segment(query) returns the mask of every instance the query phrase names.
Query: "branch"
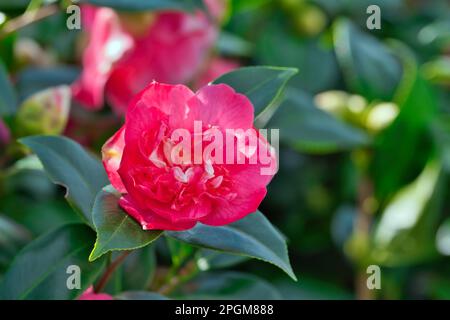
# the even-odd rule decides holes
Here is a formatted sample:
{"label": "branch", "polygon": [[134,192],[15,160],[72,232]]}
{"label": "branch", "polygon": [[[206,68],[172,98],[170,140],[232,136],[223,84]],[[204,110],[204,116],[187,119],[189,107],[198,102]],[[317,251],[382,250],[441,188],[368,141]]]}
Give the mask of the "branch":
{"label": "branch", "polygon": [[93,291],[97,293],[102,291],[105,287],[113,274],[120,265],[126,258],[131,252],[132,251],[126,251],[120,255],[115,261],[110,264],[97,285],[95,287]]}
{"label": "branch", "polygon": [[7,35],[33,23],[55,14],[60,11],[58,5],[48,5],[35,10],[29,11],[16,18],[12,19],[6,23],[0,32],[0,39],[6,37]]}

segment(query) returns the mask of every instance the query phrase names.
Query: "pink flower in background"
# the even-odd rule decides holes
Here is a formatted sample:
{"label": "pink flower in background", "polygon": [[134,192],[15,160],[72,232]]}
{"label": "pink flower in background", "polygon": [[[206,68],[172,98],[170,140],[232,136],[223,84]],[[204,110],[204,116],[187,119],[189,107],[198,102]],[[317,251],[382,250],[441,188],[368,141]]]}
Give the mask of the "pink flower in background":
{"label": "pink flower in background", "polygon": [[107,294],[103,293],[95,293],[92,286],[86,290],[78,299],[79,300],[113,300],[113,297]]}
{"label": "pink flower in background", "polygon": [[8,144],[11,138],[9,129],[8,128],[3,122],[0,118],[0,146]]}
{"label": "pink flower in background", "polygon": [[219,22],[223,20],[227,12],[228,3],[226,3],[230,0],[204,0],[204,2],[208,8],[209,11],[214,18],[215,19]]}
{"label": "pink flower in background", "polygon": [[[143,229],[183,230],[192,228],[198,222],[214,226],[224,225],[242,218],[256,210],[266,194],[266,187],[275,172],[265,175],[261,173],[262,164],[259,160],[260,152],[247,152],[243,149],[237,148],[234,139],[231,143],[227,141],[219,150],[219,154],[233,147],[233,153],[236,157],[244,155],[248,161],[242,164],[236,163],[220,162],[211,154],[198,164],[190,158],[175,163],[173,156],[177,143],[173,138],[174,131],[182,128],[193,138],[200,136],[202,147],[208,146],[202,139],[212,136],[214,129],[224,133],[227,129],[249,129],[253,138],[259,142],[258,146],[262,152],[268,154],[268,166],[276,167],[276,158],[269,143],[253,129],[254,109],[247,97],[237,93],[230,87],[223,84],[205,86],[195,93],[185,86],[161,84],[154,82],[138,95],[130,104],[124,126],[102,147],[103,163],[112,184],[122,195],[119,205],[142,225]],[[201,120],[200,135],[194,125]]]}
{"label": "pink flower in background", "polygon": [[91,108],[97,108],[103,106],[104,88],[113,69],[114,64],[120,60],[126,51],[132,48],[133,44],[133,39],[122,30],[117,14],[112,9],[106,8],[94,9],[90,6],[86,6],[82,14],[91,17],[92,21],[86,27],[90,34],[90,39],[89,44],[84,53],[83,60],[83,71],[80,78],[72,87],[74,98],[81,103]]}
{"label": "pink flower in background", "polygon": [[204,12],[198,11],[194,13],[174,12],[164,12],[154,13],[146,31],[139,35],[128,30],[121,21],[119,15],[109,8],[96,8],[85,5],[82,12],[83,18],[89,21],[84,24],[90,38],[83,59],[83,71],[80,78],[73,86],[73,92],[76,99],[91,109],[96,109],[102,107],[104,95],[118,113],[124,113],[132,97],[152,81],[155,80],[167,83],[185,83],[193,78],[199,70],[214,42],[216,37],[216,27]]}
{"label": "pink flower in background", "polygon": [[217,57],[212,59],[209,64],[207,69],[200,75],[196,83],[195,87],[200,88],[206,85],[210,82],[216,79],[222,75],[226,73],[230,72],[240,67],[240,64],[234,60]]}

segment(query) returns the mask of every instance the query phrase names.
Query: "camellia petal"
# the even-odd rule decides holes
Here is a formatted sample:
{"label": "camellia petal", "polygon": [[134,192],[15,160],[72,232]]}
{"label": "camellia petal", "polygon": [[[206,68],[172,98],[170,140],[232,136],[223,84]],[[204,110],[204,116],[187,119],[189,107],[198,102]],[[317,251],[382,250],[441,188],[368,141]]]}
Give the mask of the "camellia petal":
{"label": "camellia petal", "polygon": [[113,135],[105,144],[102,148],[102,154],[103,164],[107,173],[109,179],[111,183],[117,191],[121,192],[127,192],[118,173],[118,169],[119,169],[122,158],[123,151],[125,144],[125,125],[120,130]]}
{"label": "camellia petal", "polygon": [[95,293],[93,288],[92,286],[86,290],[78,299],[79,300],[113,300],[113,297],[108,294],[104,293]]}
{"label": "camellia petal", "polygon": [[216,85],[206,85],[197,92],[197,99],[191,101],[190,105],[191,109],[192,117],[203,122],[223,128],[232,129],[247,129],[253,127],[254,109],[249,99],[245,96],[234,91],[230,86],[223,84]]}

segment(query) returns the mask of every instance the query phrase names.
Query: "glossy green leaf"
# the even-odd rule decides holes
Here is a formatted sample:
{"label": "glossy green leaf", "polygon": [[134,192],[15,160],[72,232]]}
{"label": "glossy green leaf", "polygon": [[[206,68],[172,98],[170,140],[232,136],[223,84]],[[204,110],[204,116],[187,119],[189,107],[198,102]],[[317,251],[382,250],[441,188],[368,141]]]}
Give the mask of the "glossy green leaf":
{"label": "glossy green leaf", "polygon": [[[106,260],[102,259],[92,263],[88,262],[89,250],[95,238],[95,234],[88,226],[81,224],[70,224],[57,229],[35,240],[23,249],[17,256],[0,284],[0,300],[22,300],[26,299],[35,300],[59,300],[74,299],[83,293],[95,280],[105,265]],[[68,289],[68,279],[72,273],[67,271],[69,266],[78,266],[81,270],[80,289]]]}
{"label": "glossy green leaf", "polygon": [[369,99],[374,99],[391,100],[401,78],[402,72],[401,64],[389,50],[380,42],[374,37],[359,30],[357,26],[347,19],[341,19],[336,22],[334,26],[334,43],[337,57],[348,85],[353,90]]}
{"label": "glossy green leaf", "polygon": [[122,284],[122,290],[143,290],[148,288],[153,278],[156,268],[156,254],[153,246],[148,246],[133,251],[124,262],[121,268]]}
{"label": "glossy green leaf", "polygon": [[197,8],[204,8],[203,0],[154,0],[150,1],[134,0],[82,0],[81,2],[89,3],[98,6],[104,6],[109,7],[120,10],[129,11],[159,10],[178,10],[191,11]]}
{"label": "glossy green leaf", "polygon": [[109,251],[124,250],[130,250],[144,247],[157,239],[161,235],[162,231],[149,231],[143,230],[140,224],[123,211],[118,204],[119,195],[109,186],[99,192],[96,198],[92,213],[94,223],[97,233],[97,240],[89,258],[90,261],[96,260]]}
{"label": "glossy green leaf", "polygon": [[0,272],[9,264],[20,249],[30,241],[32,237],[30,232],[23,226],[15,222],[15,221],[4,215],[0,214]]}
{"label": "glossy green leaf", "polygon": [[0,116],[5,116],[13,114],[15,112],[17,105],[17,98],[11,83],[9,79],[8,73],[2,61],[0,59]]}
{"label": "glossy green leaf", "polygon": [[236,91],[245,95],[249,98],[253,105],[255,110],[255,118],[262,114],[265,111],[276,105],[277,98],[281,95],[282,91],[289,79],[297,73],[297,69],[291,68],[272,67],[266,66],[258,66],[254,67],[247,67],[241,68],[223,75],[214,81],[215,84],[224,83],[233,87]]}
{"label": "glossy green leaf", "polygon": [[218,251],[207,249],[201,249],[196,255],[197,266],[198,266],[200,270],[204,271],[212,269],[217,269],[230,267],[238,264],[248,260],[250,257],[237,255],[223,253]]}
{"label": "glossy green leaf", "polygon": [[381,218],[376,228],[374,236],[374,245],[373,256],[377,263],[391,266],[396,265],[402,265],[419,262],[432,257],[436,255],[434,235],[439,219],[439,213],[441,209],[442,193],[441,165],[437,161],[432,161],[425,168],[418,178],[408,185],[398,191],[383,211]]}
{"label": "glossy green leaf", "polygon": [[443,169],[447,172],[450,172],[450,117],[446,114],[440,114],[438,118],[434,120],[431,127],[434,141],[439,146],[438,151],[443,165]]}
{"label": "glossy green leaf", "polygon": [[[421,171],[434,152],[434,147],[432,141],[431,129],[434,115],[436,115],[438,108],[438,104],[436,96],[428,82],[424,80],[412,58],[405,59],[404,78],[396,95],[395,101],[399,107],[400,111],[394,122],[376,137],[375,143],[375,150],[371,167],[372,176],[374,183],[376,195],[383,200],[390,197],[397,190],[413,180]],[[399,52],[403,57],[407,57],[407,53]]]}
{"label": "glossy green leaf", "polygon": [[75,81],[79,76],[79,69],[74,67],[62,66],[57,66],[59,67],[43,68],[29,67],[20,72],[17,77],[17,87],[21,100],[23,100],[40,91],[53,87],[64,85],[69,85]]}
{"label": "glossy green leaf", "polygon": [[174,238],[196,246],[212,249],[228,253],[247,256],[265,261],[273,264],[285,271],[291,278],[296,279],[290,264],[285,239],[271,224],[264,216],[261,212],[258,211],[238,221],[228,225],[218,227],[214,227],[200,224],[190,230],[179,232],[166,232],[167,235]]}
{"label": "glossy green leaf", "polygon": [[80,209],[83,216],[88,223],[92,225],[91,210],[96,196],[99,190],[109,183],[103,167],[100,161],[96,159],[88,153],[76,142],[64,137],[50,136],[32,136],[18,140],[33,150],[38,156],[50,178],[55,183],[60,184],[67,188],[67,197],[76,207]]}
{"label": "glossy green leaf", "polygon": [[[268,282],[253,275],[237,272],[213,272],[209,273],[204,273],[190,281],[186,284],[179,294],[181,298],[185,299],[208,300],[212,299],[253,300],[274,300],[281,299],[279,292]],[[192,290],[193,287],[196,291]]]}
{"label": "glossy green leaf", "polygon": [[284,142],[295,149],[303,152],[316,153],[321,153],[334,152],[344,150],[349,150],[369,144],[370,140],[368,136],[361,130],[350,126],[335,118],[331,115],[320,109],[315,105],[312,97],[303,91],[290,89],[286,94],[285,100],[271,119],[266,127],[280,130],[280,141]]}
{"label": "glossy green leaf", "polygon": [[300,75],[295,77],[289,82],[291,86],[302,89],[314,94],[336,87],[340,76],[338,63],[332,47],[326,45],[322,39],[316,37],[306,38],[300,37],[292,31],[292,27],[285,25],[286,18],[284,15],[278,16],[272,15],[268,22],[268,26],[264,28],[256,42],[256,48],[255,52],[257,64],[264,65],[278,65],[288,67],[296,68],[300,71]]}

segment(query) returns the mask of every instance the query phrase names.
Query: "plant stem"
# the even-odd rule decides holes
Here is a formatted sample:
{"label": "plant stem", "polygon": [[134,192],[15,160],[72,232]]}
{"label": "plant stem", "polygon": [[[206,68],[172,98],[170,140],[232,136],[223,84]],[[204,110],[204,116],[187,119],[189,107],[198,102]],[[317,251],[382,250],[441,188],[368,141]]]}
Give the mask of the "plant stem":
{"label": "plant stem", "polygon": [[362,242],[363,254],[357,266],[357,273],[355,279],[355,284],[356,298],[360,300],[366,300],[373,299],[372,291],[367,286],[367,280],[366,267],[364,262],[366,259],[366,255],[369,243],[370,228],[372,221],[372,209],[370,205],[370,200],[373,195],[373,188],[372,183],[368,177],[364,175],[361,179],[358,189],[358,211],[355,223],[355,231],[358,236],[357,239]]}
{"label": "plant stem", "polygon": [[132,251],[125,251],[109,265],[107,269],[95,287],[94,290],[96,293],[101,292],[105,287],[113,274],[120,265],[126,258],[131,252]]}
{"label": "plant stem", "polygon": [[14,32],[28,25],[43,19],[59,12],[59,7],[54,4],[50,5],[38,8],[38,9],[26,11],[25,13],[18,17],[10,20],[4,26],[0,31],[0,39],[4,38],[9,34]]}

